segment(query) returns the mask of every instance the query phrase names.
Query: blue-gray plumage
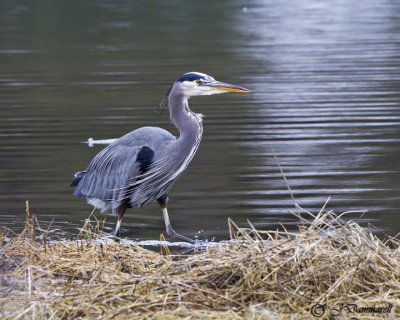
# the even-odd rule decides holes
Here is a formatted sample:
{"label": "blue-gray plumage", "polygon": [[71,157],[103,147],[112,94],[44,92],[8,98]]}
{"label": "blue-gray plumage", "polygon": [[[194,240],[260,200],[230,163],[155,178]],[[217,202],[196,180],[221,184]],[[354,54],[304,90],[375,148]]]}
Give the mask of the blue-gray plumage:
{"label": "blue-gray plumage", "polygon": [[196,72],[191,72],[183,75],[175,82],[167,94],[171,121],[179,131],[179,138],[175,137],[166,130],[155,127],[144,127],[133,131],[121,137],[101,151],[90,163],[86,170],[76,173],[70,185],[75,187],[74,195],[80,197],[86,197],[88,202],[103,212],[109,209],[118,216],[114,235],[118,234],[122,218],[127,208],[139,208],[158,201],[162,209],[167,232],[169,236],[193,243],[194,241],[175,232],[170,223],[167,210],[168,192],[175,181],[188,165],[195,154],[200,143],[203,131],[202,120],[202,115],[189,110],[188,99],[192,96],[208,95],[229,92],[250,92],[247,89],[218,81],[208,75]]}

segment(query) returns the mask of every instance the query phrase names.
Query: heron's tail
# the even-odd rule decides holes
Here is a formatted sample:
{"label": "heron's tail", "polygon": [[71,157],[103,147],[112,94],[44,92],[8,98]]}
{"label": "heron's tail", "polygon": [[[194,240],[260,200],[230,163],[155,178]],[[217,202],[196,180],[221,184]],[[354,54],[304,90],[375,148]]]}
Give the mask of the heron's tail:
{"label": "heron's tail", "polygon": [[71,181],[70,186],[76,186],[78,185],[80,181],[86,173],[86,171],[87,170],[75,173],[74,177],[75,178]]}

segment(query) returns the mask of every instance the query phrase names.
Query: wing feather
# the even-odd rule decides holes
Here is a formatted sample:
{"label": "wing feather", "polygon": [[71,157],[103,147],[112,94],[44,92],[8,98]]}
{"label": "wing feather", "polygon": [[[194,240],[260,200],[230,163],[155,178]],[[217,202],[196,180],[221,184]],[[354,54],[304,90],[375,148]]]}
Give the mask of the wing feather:
{"label": "wing feather", "polygon": [[136,160],[139,149],[136,145],[131,147],[118,145],[112,146],[110,146],[101,151],[90,163],[84,176],[83,176],[74,193],[76,195],[82,195],[87,197],[101,199],[106,201],[117,200],[123,197],[124,186],[135,177],[138,170],[138,166]]}
{"label": "wing feather", "polygon": [[[116,205],[122,201],[127,199],[128,195],[132,195],[141,185],[143,178],[146,179],[146,173],[139,176],[139,172],[143,171],[141,167],[141,163],[137,161],[140,150],[147,150],[145,158],[153,157],[156,153],[161,155],[165,146],[176,138],[168,132],[160,128],[150,127],[144,127],[131,132],[117,140],[98,153],[90,163],[77,185],[74,194],[77,196],[83,196],[89,198],[93,198],[108,202],[112,202]],[[136,201],[135,197],[130,197],[131,206],[139,207],[143,205],[142,197]],[[146,170],[151,170],[155,167],[146,159],[150,163],[146,163]],[[151,185],[157,189],[156,181],[149,176],[149,180],[153,182]]]}
{"label": "wing feather", "polygon": [[141,175],[140,181],[131,180],[129,183],[130,190],[129,195],[131,199],[131,204],[134,200],[140,207],[146,205],[166,194],[174,182],[183,172],[191,161],[197,150],[200,143],[202,132],[202,126],[200,125],[198,134],[193,141],[188,141],[186,146],[180,146],[180,149],[174,150],[170,148],[168,153],[160,154],[152,164],[147,172]]}

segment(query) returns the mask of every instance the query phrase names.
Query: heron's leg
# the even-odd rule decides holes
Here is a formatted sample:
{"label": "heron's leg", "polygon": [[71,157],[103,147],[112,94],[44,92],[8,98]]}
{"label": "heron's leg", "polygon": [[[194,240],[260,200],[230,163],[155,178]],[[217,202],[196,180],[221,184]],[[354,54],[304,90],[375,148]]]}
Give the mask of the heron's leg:
{"label": "heron's leg", "polygon": [[173,238],[179,239],[183,241],[193,244],[197,242],[189,238],[175,232],[172,227],[170,221],[167,209],[167,205],[168,199],[167,195],[164,196],[158,199],[158,201],[162,210],[165,223],[167,235]]}
{"label": "heron's leg", "polygon": [[117,222],[116,227],[113,233],[114,236],[118,236],[119,235],[119,231],[122,219],[123,216],[127,208],[128,207],[124,204],[121,205],[121,206],[117,208],[117,212],[118,218]]}

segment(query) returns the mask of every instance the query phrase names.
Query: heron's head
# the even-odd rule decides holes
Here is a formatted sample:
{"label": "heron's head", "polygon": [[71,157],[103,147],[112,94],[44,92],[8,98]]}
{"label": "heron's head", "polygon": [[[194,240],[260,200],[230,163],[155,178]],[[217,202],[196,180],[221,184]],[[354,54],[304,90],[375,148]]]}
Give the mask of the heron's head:
{"label": "heron's head", "polygon": [[211,95],[215,94],[219,94],[229,92],[250,92],[250,90],[234,85],[218,81],[209,75],[197,72],[190,72],[184,74],[175,82],[173,86],[173,90],[184,95],[187,99],[193,96]]}

